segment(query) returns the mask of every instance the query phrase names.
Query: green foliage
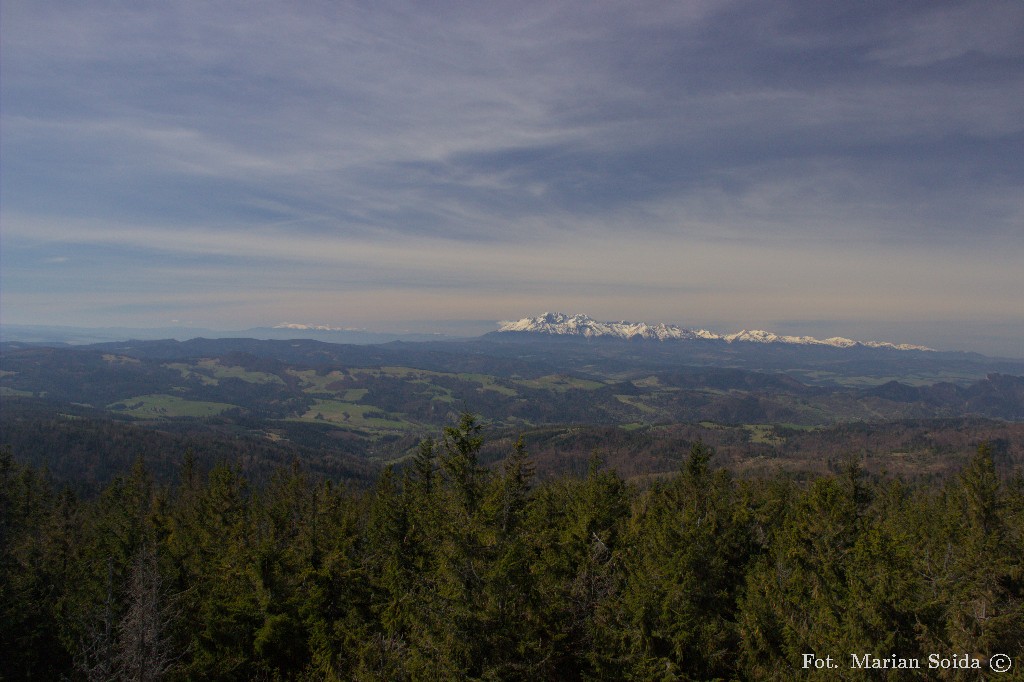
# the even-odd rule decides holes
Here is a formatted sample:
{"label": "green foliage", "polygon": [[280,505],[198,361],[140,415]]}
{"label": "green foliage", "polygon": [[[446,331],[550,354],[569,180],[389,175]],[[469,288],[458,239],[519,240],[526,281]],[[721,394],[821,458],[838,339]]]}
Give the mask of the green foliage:
{"label": "green foliage", "polygon": [[742,511],[734,499],[736,487],[724,472],[711,473],[709,464],[714,452],[698,441],[692,445],[681,475],[667,484],[656,485],[640,498],[631,523],[629,579],[623,598],[621,613],[627,617],[622,628],[631,664],[628,675],[634,679],[672,676],[687,679],[713,679],[730,675],[738,639],[735,624],[736,601],[742,582],[748,549]]}
{"label": "green foliage", "polygon": [[[801,669],[805,652],[845,659],[851,651],[926,659],[932,651],[967,652],[984,660],[992,652],[1019,652],[1024,636],[1024,481],[1001,476],[986,444],[957,477],[932,487],[869,477],[851,460],[834,475],[800,483],[780,478],[737,481],[716,465],[715,451],[695,440],[676,474],[637,488],[593,458],[586,476],[535,481],[532,461],[521,439],[493,469],[480,464],[483,428],[467,413],[436,442],[426,438],[404,472],[385,470],[372,490],[360,491],[322,482],[297,463],[281,468],[265,484],[252,487],[237,468],[219,464],[203,474],[197,453],[186,452],[176,485],[160,486],[140,462],[88,500],[54,487],[46,472],[17,463],[9,451],[0,451],[0,678],[11,679],[422,680],[590,680],[835,679],[838,671]],[[861,679],[844,668],[837,676]]]}

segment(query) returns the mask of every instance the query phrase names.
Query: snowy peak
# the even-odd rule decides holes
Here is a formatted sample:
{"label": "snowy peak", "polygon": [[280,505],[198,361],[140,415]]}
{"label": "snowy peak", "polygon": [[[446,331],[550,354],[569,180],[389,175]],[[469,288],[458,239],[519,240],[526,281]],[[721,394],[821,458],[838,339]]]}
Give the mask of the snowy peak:
{"label": "snowy peak", "polygon": [[807,336],[785,336],[762,330],[745,330],[732,334],[720,335],[703,329],[692,330],[662,323],[652,325],[642,322],[600,322],[582,314],[571,315],[546,312],[539,317],[501,322],[497,332],[512,332],[578,336],[593,338],[643,339],[664,341],[669,340],[707,340],[731,343],[787,344],[828,346],[841,348],[862,347],[928,351],[934,350],[923,346],[870,341],[860,342],[841,337],[834,337],[822,340]]}
{"label": "snowy peak", "polygon": [[538,317],[500,323],[499,332],[528,332],[555,335],[572,335],[590,338],[606,337],[610,338],[668,340],[672,339],[685,340],[700,338],[720,338],[705,330],[693,331],[666,324],[649,325],[642,322],[598,322],[586,315],[579,314],[570,316],[563,313],[546,313]]}
{"label": "snowy peak", "polygon": [[742,331],[721,337],[730,343],[737,341],[756,343],[782,343],[806,345],[825,345],[845,348],[860,345],[857,341],[841,337],[837,337],[821,340],[808,336],[794,336],[778,335],[774,333],[761,330]]}

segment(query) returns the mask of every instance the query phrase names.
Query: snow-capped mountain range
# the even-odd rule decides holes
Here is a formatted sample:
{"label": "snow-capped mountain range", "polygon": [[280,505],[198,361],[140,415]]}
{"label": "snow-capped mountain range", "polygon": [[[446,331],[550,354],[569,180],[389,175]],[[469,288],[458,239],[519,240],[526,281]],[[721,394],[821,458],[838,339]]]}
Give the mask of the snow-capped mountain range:
{"label": "snow-capped mountain range", "polygon": [[587,338],[598,338],[643,339],[664,341],[675,340],[716,340],[728,343],[743,342],[767,344],[787,344],[829,346],[841,348],[849,348],[859,346],[900,350],[933,351],[926,346],[869,341],[863,342],[841,337],[818,339],[808,336],[787,336],[761,330],[745,330],[730,334],[721,335],[704,329],[692,330],[662,323],[652,325],[642,322],[600,322],[582,314],[546,313],[538,317],[500,322],[498,332],[526,332],[553,335],[581,336]]}

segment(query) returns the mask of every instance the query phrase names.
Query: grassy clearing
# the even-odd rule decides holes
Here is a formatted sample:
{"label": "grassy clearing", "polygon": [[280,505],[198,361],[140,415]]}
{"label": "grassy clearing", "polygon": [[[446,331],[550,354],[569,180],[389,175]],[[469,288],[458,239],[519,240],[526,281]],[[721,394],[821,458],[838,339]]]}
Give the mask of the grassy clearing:
{"label": "grassy clearing", "polygon": [[219,381],[215,378],[203,373],[193,371],[193,366],[183,363],[170,363],[163,366],[179,372],[183,379],[187,379],[195,377],[204,385],[218,385]]}
{"label": "grassy clearing", "polygon": [[437,386],[427,380],[419,380],[410,383],[424,386],[430,395],[430,399],[446,403],[454,403],[455,401],[452,390],[445,387]]}
{"label": "grassy clearing", "polygon": [[652,415],[662,413],[658,409],[646,404],[641,396],[634,396],[620,395],[616,394],[615,398],[622,403],[630,406],[646,414]]}
{"label": "grassy clearing", "polygon": [[356,389],[346,389],[340,396],[342,401],[347,402],[359,402],[370,391],[365,388],[358,388]]}
{"label": "grassy clearing", "polygon": [[142,363],[139,359],[125,356],[110,354],[103,354],[101,358],[109,364],[131,364],[138,365]]}
{"label": "grassy clearing", "polygon": [[515,383],[530,388],[551,390],[559,392],[563,392],[574,389],[593,390],[603,387],[605,384],[599,381],[583,379],[560,374],[556,375],[549,375],[534,379],[527,380],[523,379],[516,380]]}
{"label": "grassy clearing", "polygon": [[456,376],[452,374],[443,373],[407,367],[393,366],[384,366],[377,368],[354,368],[349,371],[351,375],[358,378],[389,378],[411,380],[429,380],[429,377],[438,376]]}
{"label": "grassy clearing", "polygon": [[13,397],[17,396],[22,397],[31,397],[35,395],[32,391],[25,391],[4,386],[0,388],[0,396],[8,396]]}
{"label": "grassy clearing", "polygon": [[351,381],[352,376],[344,371],[332,371],[326,374],[319,374],[314,370],[300,370],[287,369],[287,373],[298,378],[302,387],[303,392],[310,394],[324,394],[333,395],[345,402],[359,402],[369,390],[365,388],[345,388],[338,386],[339,382]]}
{"label": "grassy clearing", "polygon": [[483,390],[488,390],[497,392],[503,395],[513,397],[518,396],[518,392],[514,388],[500,384],[496,378],[492,376],[481,374],[461,373],[454,376],[465,381],[476,382],[481,384]]}
{"label": "grassy clearing", "polygon": [[325,422],[357,428],[391,431],[404,431],[418,427],[414,424],[403,419],[397,415],[386,413],[374,406],[334,400],[317,400],[313,407],[300,417],[300,421],[315,422]]}
{"label": "grassy clearing", "polygon": [[786,440],[776,435],[773,425],[767,424],[744,424],[743,427],[749,434],[749,439],[751,443],[767,444],[772,445],[782,445]]}
{"label": "grassy clearing", "polygon": [[777,427],[807,432],[821,430],[822,427],[818,426],[808,425],[804,424],[786,423],[780,423],[776,425]]}
{"label": "grassy clearing", "polygon": [[850,388],[871,388],[893,381],[912,386],[928,386],[942,382],[948,382],[961,385],[969,384],[984,378],[984,374],[967,371],[950,371],[922,372],[894,375],[879,376],[869,375],[853,375],[849,376],[821,370],[793,370],[788,373],[799,380],[811,384],[834,384]]}
{"label": "grassy clearing", "polygon": [[126,399],[122,401],[108,405],[107,409],[140,418],[167,417],[207,417],[216,415],[237,406],[224,403],[186,400],[179,397],[163,394],[151,394]]}
{"label": "grassy clearing", "polygon": [[182,363],[166,363],[165,367],[178,371],[184,379],[196,377],[205,385],[217,385],[220,379],[234,378],[253,383],[271,383],[284,384],[283,379],[271,373],[249,371],[239,366],[229,366],[221,365],[218,359],[203,359],[193,365]]}
{"label": "grassy clearing", "polygon": [[[381,368],[369,369],[356,369],[352,370],[353,375],[357,375],[374,378],[396,378],[433,386],[431,379],[438,377],[444,377],[451,378],[466,382],[480,384],[482,389],[494,391],[507,396],[518,396],[514,388],[503,385],[497,377],[480,373],[448,373],[417,369],[408,367],[386,366]],[[435,387],[439,393],[443,391],[450,394],[449,390],[439,387]]]}
{"label": "grassy clearing", "polygon": [[303,370],[287,369],[287,373],[298,378],[302,384],[304,392],[309,393],[333,393],[335,390],[327,387],[339,381],[344,381],[349,375],[343,371],[332,371],[324,375],[318,374],[316,370]]}
{"label": "grassy clearing", "polygon": [[418,378],[427,375],[437,375],[440,373],[406,367],[394,366],[384,366],[377,368],[361,368],[352,370],[352,375],[359,375],[377,377],[410,378]]}
{"label": "grassy clearing", "polygon": [[230,378],[234,378],[253,383],[271,383],[284,384],[283,380],[276,375],[270,373],[249,371],[240,366],[227,366],[220,364],[219,359],[203,359],[196,364],[197,368],[210,372],[214,378],[221,379]]}

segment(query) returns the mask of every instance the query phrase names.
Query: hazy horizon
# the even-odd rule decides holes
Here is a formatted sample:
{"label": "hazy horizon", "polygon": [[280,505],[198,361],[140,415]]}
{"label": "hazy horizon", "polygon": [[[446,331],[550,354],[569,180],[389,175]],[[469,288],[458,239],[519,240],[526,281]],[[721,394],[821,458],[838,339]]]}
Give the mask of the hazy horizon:
{"label": "hazy horizon", "polygon": [[47,1],[0,4],[0,324],[241,329],[287,322],[362,327],[372,331],[470,329],[483,322],[535,316],[546,310],[731,331],[757,327],[779,333],[906,343],[1024,358],[1024,2],[1014,0],[897,3],[869,6],[786,0],[769,4],[728,0],[615,4],[576,1],[470,5],[400,2],[309,4],[191,3],[130,5],[102,0],[86,5]]}
{"label": "hazy horizon", "polygon": [[[810,336],[821,339],[839,336],[863,342],[872,341],[921,345],[940,351],[955,351],[974,352],[997,358],[1024,359],[1024,354],[1019,347],[1016,327],[1008,325],[1004,328],[986,329],[972,338],[939,322],[909,328],[901,324],[888,325],[865,321],[777,321],[759,325],[753,324],[710,325],[667,320],[646,320],[618,317],[598,320],[605,322],[626,320],[654,324],[662,322],[692,329],[705,328],[715,333],[724,334],[746,330],[761,329],[783,335]],[[420,320],[330,324],[333,331],[364,333],[368,336],[387,335],[415,337],[435,335],[450,338],[473,338],[497,330],[502,320]],[[239,327],[227,326],[202,326],[172,319],[169,324],[157,326],[115,325],[105,326],[3,323],[0,327],[0,339],[9,340],[12,335],[3,333],[3,327],[48,328],[75,331],[133,330],[158,332],[162,330],[179,332],[174,335],[179,341],[196,337],[182,332],[239,334],[254,329],[268,329],[281,324],[329,324],[319,321],[282,320]],[[43,334],[38,338],[48,341],[60,340]],[[296,329],[296,337],[302,337],[301,331]],[[155,334],[144,338],[158,338]]]}

